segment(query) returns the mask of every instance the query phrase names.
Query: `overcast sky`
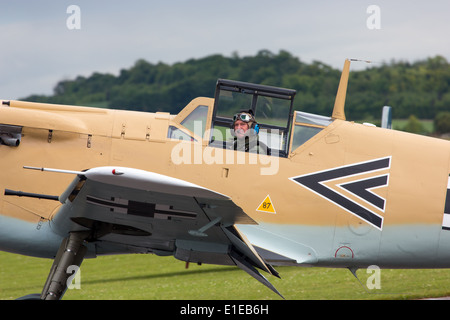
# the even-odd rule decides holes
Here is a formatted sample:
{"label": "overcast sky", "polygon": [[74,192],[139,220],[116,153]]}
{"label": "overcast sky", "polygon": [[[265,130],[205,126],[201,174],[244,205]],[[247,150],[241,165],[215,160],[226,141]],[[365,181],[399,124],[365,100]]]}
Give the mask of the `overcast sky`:
{"label": "overcast sky", "polygon": [[[394,60],[406,60],[412,62],[440,54],[450,61],[450,0],[429,0],[425,1],[409,0],[345,0],[341,1],[265,0],[98,0],[38,0],[0,0],[0,99],[17,99],[33,94],[51,94],[57,82],[64,79],[74,79],[77,75],[89,76],[94,72],[118,74],[120,69],[129,68],[139,59],[144,59],[152,63],[164,62],[170,64],[215,54],[230,56],[236,51],[240,56],[255,55],[260,49],[267,49],[275,53],[285,49],[307,63],[317,60],[337,68],[342,68],[345,58],[356,58],[370,60],[380,63]],[[70,5],[77,5],[80,10],[80,16],[74,11],[66,12]],[[364,67],[363,63],[351,65],[353,70]]]}

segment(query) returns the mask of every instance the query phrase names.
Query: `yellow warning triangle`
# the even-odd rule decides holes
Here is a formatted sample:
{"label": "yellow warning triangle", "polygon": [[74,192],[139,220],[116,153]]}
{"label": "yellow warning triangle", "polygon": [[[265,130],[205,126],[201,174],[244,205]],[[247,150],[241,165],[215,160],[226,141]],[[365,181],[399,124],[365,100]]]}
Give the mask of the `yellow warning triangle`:
{"label": "yellow warning triangle", "polygon": [[275,208],[269,195],[266,196],[266,197],[261,203],[256,210],[262,212],[266,212],[276,214]]}

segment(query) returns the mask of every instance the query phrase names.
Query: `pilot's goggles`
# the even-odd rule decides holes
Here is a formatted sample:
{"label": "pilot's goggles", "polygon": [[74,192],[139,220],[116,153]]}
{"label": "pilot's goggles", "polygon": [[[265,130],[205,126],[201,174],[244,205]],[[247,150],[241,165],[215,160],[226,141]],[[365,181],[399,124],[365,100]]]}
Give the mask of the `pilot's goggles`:
{"label": "pilot's goggles", "polygon": [[238,113],[233,116],[233,122],[237,121],[235,120],[240,120],[246,122],[248,122],[252,120],[252,116],[248,115],[250,114],[242,113]]}

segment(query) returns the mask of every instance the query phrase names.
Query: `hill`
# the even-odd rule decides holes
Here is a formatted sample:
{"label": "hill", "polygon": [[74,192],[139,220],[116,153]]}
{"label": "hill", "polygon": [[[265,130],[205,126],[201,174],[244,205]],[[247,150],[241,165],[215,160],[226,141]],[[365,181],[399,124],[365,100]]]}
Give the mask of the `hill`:
{"label": "hill", "polygon": [[[288,88],[297,90],[296,108],[308,112],[326,115],[331,114],[332,109],[341,71],[318,61],[307,64],[285,50],[275,54],[267,50],[261,50],[254,56],[239,57],[237,53],[229,57],[217,54],[170,65],[161,62],[154,64],[140,58],[130,69],[122,69],[118,75],[95,73],[88,77],[79,76],[72,80],[64,80],[57,83],[52,96],[32,95],[21,100],[91,106],[154,112],[161,111],[176,113],[180,110],[192,99],[199,96],[213,97],[217,78],[224,78]],[[349,120],[373,118],[379,119],[382,105],[394,106],[394,118],[408,118],[411,114],[422,119],[433,119],[440,111],[450,111],[450,64],[444,57],[436,56],[418,62],[393,61],[374,66],[363,71],[351,71],[347,98],[346,113]]]}

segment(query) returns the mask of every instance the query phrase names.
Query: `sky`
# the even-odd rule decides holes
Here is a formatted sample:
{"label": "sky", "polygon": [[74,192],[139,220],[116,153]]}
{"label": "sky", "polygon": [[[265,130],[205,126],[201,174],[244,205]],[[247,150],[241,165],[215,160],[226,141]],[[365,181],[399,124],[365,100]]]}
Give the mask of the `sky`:
{"label": "sky", "polygon": [[224,1],[210,0],[46,0],[35,1],[25,0],[0,0],[0,99],[19,99],[34,94],[51,95],[58,81],[74,79],[78,76],[89,76],[94,72],[118,74],[121,69],[128,69],[140,58],[152,63],[163,62],[169,64],[186,61],[192,58],[199,59],[214,54],[221,54],[229,57],[236,53],[241,57],[254,55],[265,48],[275,54],[284,49],[308,64],[316,60],[341,70],[346,57],[374,61],[371,65],[364,63],[353,63],[351,71],[396,60],[413,62],[440,55],[450,61],[450,0],[369,0],[318,0],[314,1],[294,0],[228,0]]}

